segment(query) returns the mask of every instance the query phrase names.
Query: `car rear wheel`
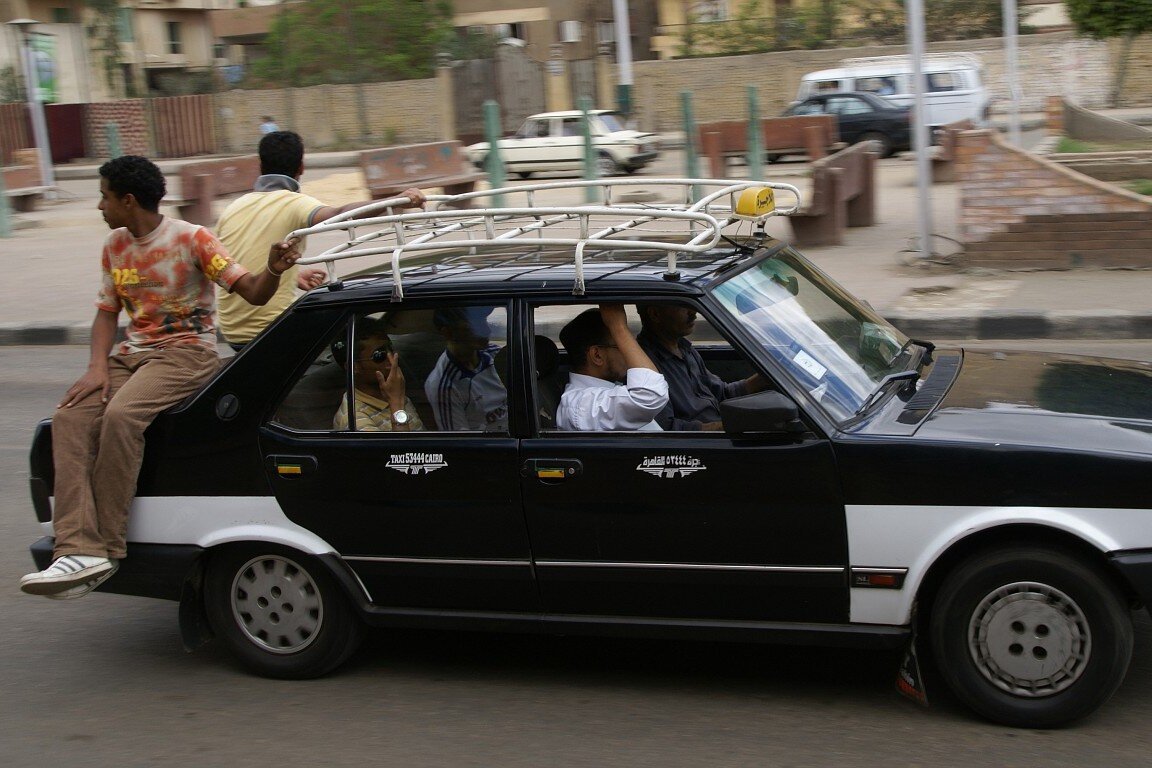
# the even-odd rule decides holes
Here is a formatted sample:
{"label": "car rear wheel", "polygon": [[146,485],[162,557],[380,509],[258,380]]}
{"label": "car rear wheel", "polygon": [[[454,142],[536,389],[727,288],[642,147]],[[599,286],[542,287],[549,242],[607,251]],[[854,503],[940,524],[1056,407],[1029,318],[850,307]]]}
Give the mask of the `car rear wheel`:
{"label": "car rear wheel", "polygon": [[883,133],[875,131],[871,131],[860,135],[859,142],[872,141],[878,144],[877,150],[880,157],[885,158],[892,157],[895,153],[892,140],[889,136]]}
{"label": "car rear wheel", "polygon": [[1047,728],[1060,726],[1089,715],[1109,699],[1123,681],[1133,650],[1133,628],[1125,600],[1100,570],[1057,549],[1022,546],[987,551],[961,564],[946,579],[933,605],[930,629],[932,648],[938,669],[952,691],[973,710],[991,720],[1016,727]]}
{"label": "car rear wheel", "polygon": [[324,675],[345,661],[358,646],[361,636],[361,626],[349,607],[347,599],[334,580],[320,564],[295,551],[269,546],[227,549],[215,555],[209,563],[205,584],[206,609],[213,628],[243,665],[260,675],[277,678],[300,679]]}

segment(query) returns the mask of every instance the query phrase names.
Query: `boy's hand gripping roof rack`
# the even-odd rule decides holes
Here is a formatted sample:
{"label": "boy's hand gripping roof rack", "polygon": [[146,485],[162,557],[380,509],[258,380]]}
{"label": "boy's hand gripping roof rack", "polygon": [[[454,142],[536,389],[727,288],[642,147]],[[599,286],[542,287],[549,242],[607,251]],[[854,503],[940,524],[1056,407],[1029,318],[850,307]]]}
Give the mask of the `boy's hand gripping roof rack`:
{"label": "boy's hand gripping roof rack", "polygon": [[[744,180],[633,178],[614,180],[574,181],[515,186],[454,195],[429,195],[427,210],[402,212],[409,199],[401,197],[378,201],[290,234],[289,238],[339,231],[346,232],[347,240],[316,255],[299,259],[298,265],[325,264],[330,287],[338,286],[337,260],[390,254],[394,302],[403,299],[402,263],[408,255],[431,251],[451,251],[451,256],[500,248],[522,241],[533,246],[574,247],[575,295],[584,294],[583,255],[589,245],[599,249],[648,249],[667,252],[667,274],[675,274],[677,253],[702,253],[714,247],[727,227],[750,221],[761,235],[767,217],[794,213],[800,205],[800,193],[793,185]],[[673,202],[612,201],[616,187],[670,188]],[[548,204],[547,198],[576,190],[600,198],[600,204]],[[789,192],[795,200],[790,207],[776,208],[776,191]],[[519,196],[525,203],[512,207],[504,203]],[[500,207],[471,207],[484,200]],[[425,259],[412,266],[426,267],[436,262]]]}

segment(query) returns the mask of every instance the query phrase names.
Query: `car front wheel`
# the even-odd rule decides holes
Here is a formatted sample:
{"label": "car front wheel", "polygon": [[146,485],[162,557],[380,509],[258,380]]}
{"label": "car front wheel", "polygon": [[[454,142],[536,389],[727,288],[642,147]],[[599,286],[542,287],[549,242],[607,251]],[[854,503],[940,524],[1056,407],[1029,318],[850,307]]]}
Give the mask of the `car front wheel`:
{"label": "car front wheel", "polygon": [[601,153],[597,156],[596,165],[596,170],[598,178],[604,178],[617,175],[620,171],[620,167],[612,157],[605,153]]}
{"label": "car front wheel", "polygon": [[987,551],[964,562],[946,578],[932,608],[930,632],[935,663],[951,690],[972,709],[991,720],[1016,727],[1047,728],[1060,726],[1089,715],[1109,699],[1123,681],[1133,650],[1133,629],[1126,603],[1107,577],[1096,568],[1057,549],[1022,546]]}
{"label": "car front wheel", "polygon": [[361,626],[349,607],[347,599],[329,573],[318,563],[295,551],[269,546],[227,549],[215,554],[209,563],[205,584],[206,609],[213,628],[243,665],[260,675],[277,678],[302,679],[324,675],[345,661],[358,646],[361,636]]}

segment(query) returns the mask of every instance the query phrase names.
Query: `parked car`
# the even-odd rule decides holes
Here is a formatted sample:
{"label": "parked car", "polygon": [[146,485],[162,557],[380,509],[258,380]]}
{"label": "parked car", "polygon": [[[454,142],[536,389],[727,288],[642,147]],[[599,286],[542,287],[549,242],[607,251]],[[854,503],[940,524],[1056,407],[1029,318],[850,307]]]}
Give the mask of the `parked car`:
{"label": "parked car", "polygon": [[[513,135],[498,142],[501,160],[508,171],[525,179],[538,172],[582,171],[584,160],[583,112],[579,111],[562,111],[531,115]],[[627,129],[620,113],[608,110],[590,110],[588,114],[592,140],[596,154],[597,174],[602,177],[634,172],[653,162],[658,156],[658,139],[656,134]],[[465,147],[467,156],[478,168],[485,169],[490,150],[487,141]]]}
{"label": "parked car", "polygon": [[[941,53],[926,55],[920,64],[924,79],[922,91],[924,97],[925,119],[928,126],[935,127],[968,119],[979,126],[990,118],[991,99],[983,82],[983,65],[979,56],[971,53]],[[836,68],[807,73],[802,77],[796,101],[802,101],[818,93],[856,91],[872,92],[899,106],[912,107],[913,101],[913,61],[906,55],[848,58]]]}
{"label": "parked car", "polygon": [[814,95],[788,108],[784,116],[830,114],[836,115],[840,139],[850,145],[863,141],[878,142],[881,157],[889,157],[898,152],[911,149],[911,111],[909,107],[896,106],[882,97],[866,92],[839,92]]}
{"label": "parked car", "polygon": [[[546,198],[559,188],[573,198],[610,183],[536,184],[431,201],[429,211],[325,224],[304,232],[347,228],[351,240],[303,262],[329,264],[330,282],[302,297],[199,391],[151,425],[128,533],[128,556],[101,591],[179,600],[182,635],[191,648],[214,633],[255,673],[282,678],[318,677],[340,665],[356,648],[363,626],[599,633],[915,649],[927,652],[954,694],[984,717],[1015,726],[1054,727],[1095,712],[1122,683],[1133,651],[1132,611],[1152,601],[1152,368],[1146,363],[1012,351],[978,352],[906,337],[787,244],[766,235],[762,224],[791,186],[645,179],[645,189],[684,205],[563,206]],[[572,317],[603,303],[677,303],[699,314],[692,340],[710,369],[728,381],[760,373],[767,389],[722,401],[723,431],[566,432],[557,429],[556,406],[570,369],[558,332]],[[378,364],[397,350],[420,431],[359,431],[354,418],[363,365]],[[450,339],[482,355],[497,375],[469,379],[459,406],[483,402],[484,419],[445,431],[427,379],[448,352],[442,328],[455,323]],[[30,547],[38,568],[51,559],[53,475],[50,419],[38,426],[31,454],[31,491],[44,536]],[[387,263],[338,277],[344,259],[384,258]],[[507,207],[478,208],[485,194],[501,195]]]}

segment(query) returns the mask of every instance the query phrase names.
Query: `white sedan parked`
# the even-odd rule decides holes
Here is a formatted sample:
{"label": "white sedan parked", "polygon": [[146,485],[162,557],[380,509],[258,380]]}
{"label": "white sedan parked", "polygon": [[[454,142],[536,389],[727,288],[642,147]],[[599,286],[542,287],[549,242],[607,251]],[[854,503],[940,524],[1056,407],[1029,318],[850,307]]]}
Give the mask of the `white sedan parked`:
{"label": "white sedan parked", "polygon": [[[561,111],[533,115],[527,118],[514,135],[499,140],[498,145],[501,158],[507,170],[526,178],[537,172],[581,171],[583,167],[584,149],[581,111]],[[626,129],[619,113],[607,110],[590,110],[589,115],[592,140],[597,156],[597,172],[600,177],[615,175],[621,172],[631,173],[654,161],[658,155],[658,142],[655,134]],[[468,159],[478,167],[484,169],[490,149],[488,141],[467,146]]]}

